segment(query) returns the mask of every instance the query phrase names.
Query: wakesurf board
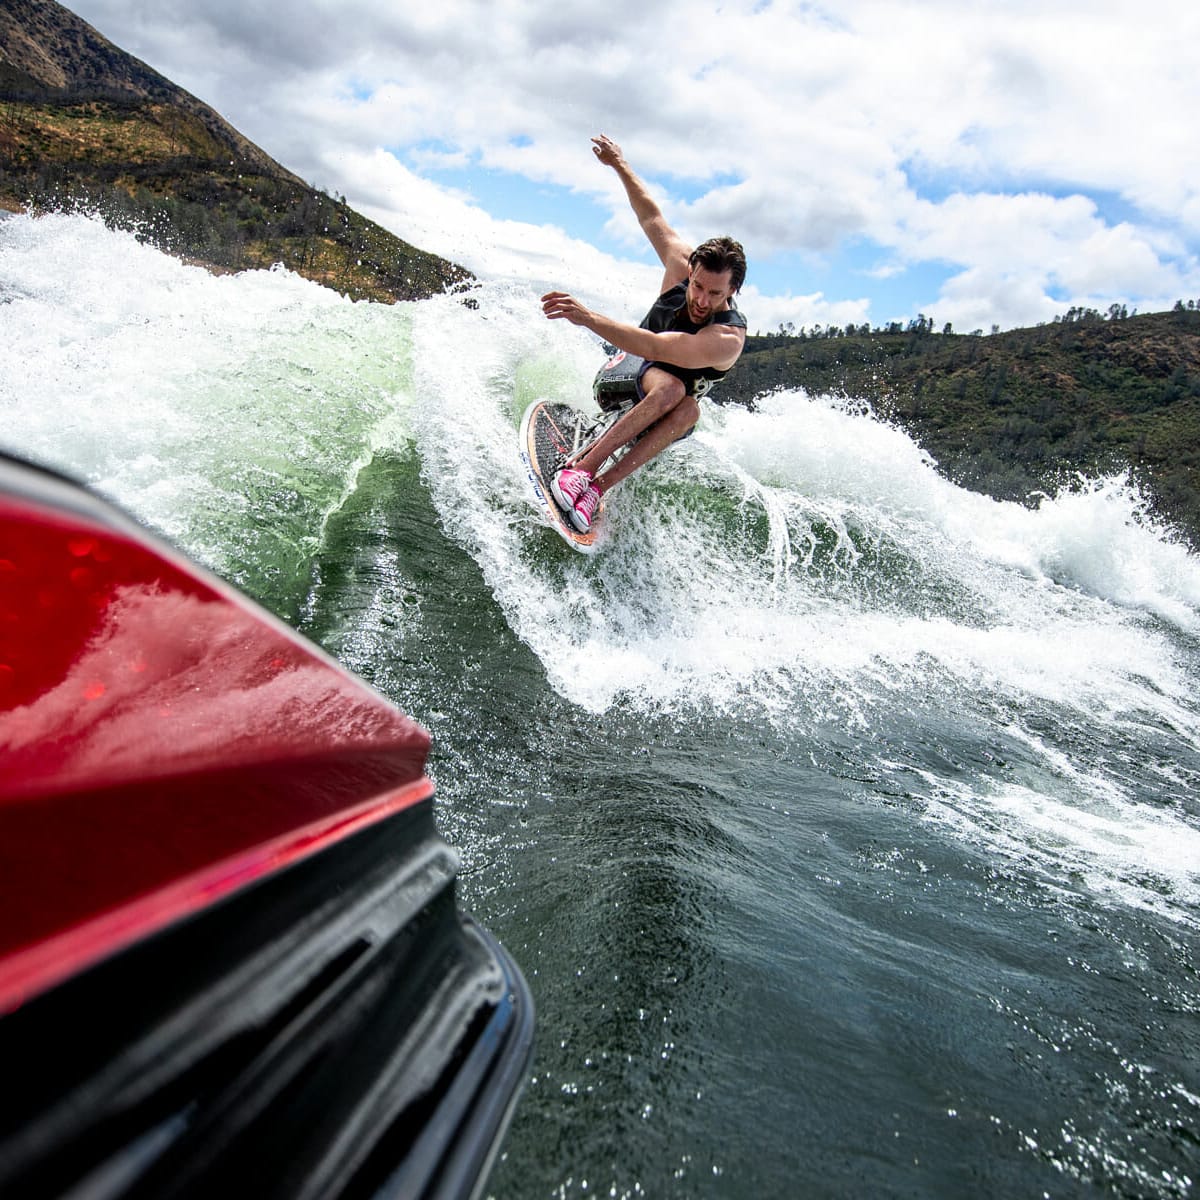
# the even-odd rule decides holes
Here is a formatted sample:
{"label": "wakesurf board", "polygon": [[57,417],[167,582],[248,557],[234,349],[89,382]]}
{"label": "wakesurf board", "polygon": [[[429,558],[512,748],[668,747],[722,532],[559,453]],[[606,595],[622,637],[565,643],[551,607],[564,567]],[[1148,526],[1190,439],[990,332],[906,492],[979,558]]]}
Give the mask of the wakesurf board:
{"label": "wakesurf board", "polygon": [[591,553],[596,547],[604,504],[598,508],[589,531],[583,534],[574,528],[568,515],[554,499],[550,485],[555,473],[581,452],[594,428],[594,419],[564,403],[540,400],[529,405],[522,418],[519,436],[520,455],[526,470],[533,500],[547,521],[566,542],[581,553]]}

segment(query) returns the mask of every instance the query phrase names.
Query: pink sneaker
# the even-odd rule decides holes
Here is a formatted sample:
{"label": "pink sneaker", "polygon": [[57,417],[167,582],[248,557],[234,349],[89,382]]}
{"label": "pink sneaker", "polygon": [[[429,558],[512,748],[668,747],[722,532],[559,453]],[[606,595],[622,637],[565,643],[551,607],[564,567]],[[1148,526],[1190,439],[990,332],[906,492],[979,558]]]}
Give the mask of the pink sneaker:
{"label": "pink sneaker", "polygon": [[587,471],[571,468],[565,468],[556,473],[551,482],[551,491],[556,502],[568,515],[573,511],[578,500],[592,484],[592,477]]}
{"label": "pink sneaker", "polygon": [[570,519],[577,530],[582,533],[587,533],[590,529],[601,500],[601,494],[595,486],[589,486],[582,494],[570,511]]}

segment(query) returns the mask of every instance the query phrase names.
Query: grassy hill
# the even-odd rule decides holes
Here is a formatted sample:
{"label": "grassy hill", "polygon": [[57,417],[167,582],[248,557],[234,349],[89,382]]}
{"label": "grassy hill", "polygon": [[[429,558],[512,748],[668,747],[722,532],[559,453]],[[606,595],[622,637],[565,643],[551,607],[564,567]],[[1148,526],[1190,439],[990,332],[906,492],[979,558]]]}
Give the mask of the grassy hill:
{"label": "grassy hill", "polygon": [[270,266],[276,262],[356,298],[387,300],[422,298],[470,280],[464,269],[409,245],[322,191],[312,188],[242,136],[215,111],[109,41],[54,0],[4,0],[0,12],[0,207],[39,210],[82,207],[170,251],[223,270]]}
{"label": "grassy hill", "polygon": [[761,393],[789,387],[862,399],[909,431],[959,483],[1000,498],[1024,500],[1034,493],[1069,484],[1075,475],[1131,469],[1152,500],[1155,514],[1174,523],[1200,547],[1200,311],[1181,302],[1173,312],[1128,316],[1076,310],[1052,324],[984,336],[937,333],[922,319],[903,329],[750,337],[742,359],[718,391],[719,399],[748,402]]}

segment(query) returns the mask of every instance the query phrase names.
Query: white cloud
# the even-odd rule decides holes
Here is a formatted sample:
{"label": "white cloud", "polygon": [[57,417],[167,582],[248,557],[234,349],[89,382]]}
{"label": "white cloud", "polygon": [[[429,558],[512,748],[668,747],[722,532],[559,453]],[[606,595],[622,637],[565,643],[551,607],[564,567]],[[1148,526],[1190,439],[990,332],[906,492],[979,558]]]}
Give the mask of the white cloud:
{"label": "white cloud", "polygon": [[897,243],[908,261],[938,260],[969,265],[945,284],[930,307],[957,327],[998,324],[1008,326],[1046,321],[1075,305],[1102,309],[1138,296],[1147,309],[1168,307],[1177,298],[1200,291],[1200,271],[1177,240],[1125,223],[1106,225],[1092,200],[1078,195],[1059,198],[1039,193],[954,195],[939,205],[913,199]]}
{"label": "white cloud", "polygon": [[[958,0],[842,0],[834,4],[723,0],[560,4],[557,0],[459,0],[399,5],[387,0],[294,0],[284,20],[268,0],[75,0],[73,8],[113,39],[210,103],[290,169],[347,197],[417,244],[532,281],[550,275],[557,260],[599,294],[619,294],[618,275],[642,283],[654,270],[614,259],[639,237],[616,177],[594,164],[586,139],[600,130],[616,135],[686,237],[734,232],[755,261],[824,262],[831,271],[849,245],[871,245],[890,267],[944,264],[953,274],[938,296],[912,295],[911,307],[988,327],[1042,320],[1092,296],[1142,303],[1199,294],[1200,178],[1195,171],[1194,115],[1200,105],[1200,3],[1164,0],[1143,14],[1123,0],[1009,0],[1003,5],[965,6]],[[563,217],[546,226],[489,217],[486,187],[470,198],[389,163],[388,148],[428,174],[467,163],[563,189]],[[867,276],[823,277],[819,290],[802,271],[752,299],[763,313],[824,313],[795,323],[885,319],[861,295]],[[609,211],[607,256],[569,232],[571,196],[589,198]]]}
{"label": "white cloud", "polygon": [[659,268],[622,262],[555,227],[494,219],[463,193],[449,192],[416,175],[383,150],[369,154],[343,153],[337,159],[338,172],[359,198],[359,211],[414,245],[452,259],[479,276],[521,282],[539,295],[551,289],[571,291],[587,304],[621,316],[649,306],[662,276]]}

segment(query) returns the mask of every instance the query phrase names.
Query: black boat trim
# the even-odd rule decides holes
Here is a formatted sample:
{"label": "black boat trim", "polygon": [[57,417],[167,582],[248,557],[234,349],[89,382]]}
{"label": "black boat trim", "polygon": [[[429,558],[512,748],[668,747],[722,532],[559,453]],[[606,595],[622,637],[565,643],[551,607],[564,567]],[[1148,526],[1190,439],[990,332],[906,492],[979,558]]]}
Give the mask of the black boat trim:
{"label": "black boat trim", "polygon": [[31,1001],[0,1022],[0,1053],[8,1085],[0,1093],[0,1193],[9,1198],[87,1193],[96,1198],[213,1197],[225,1190],[264,1197],[469,1196],[482,1187],[532,1054],[533,1002],[520,973],[496,941],[455,907],[456,856],[435,832],[430,800],[401,811],[155,934]]}

